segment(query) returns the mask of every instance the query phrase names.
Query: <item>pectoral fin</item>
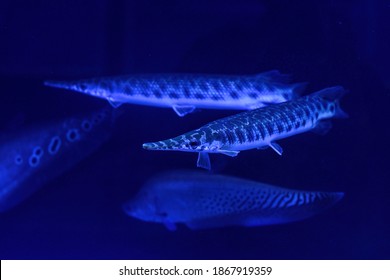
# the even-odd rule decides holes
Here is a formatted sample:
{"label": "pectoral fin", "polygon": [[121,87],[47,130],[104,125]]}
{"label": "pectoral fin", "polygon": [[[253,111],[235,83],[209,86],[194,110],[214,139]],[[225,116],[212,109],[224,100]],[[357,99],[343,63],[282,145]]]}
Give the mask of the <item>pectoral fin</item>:
{"label": "pectoral fin", "polygon": [[200,167],[209,170],[211,169],[211,165],[209,156],[207,152],[199,152],[198,157],[197,163],[197,167]]}
{"label": "pectoral fin", "polygon": [[187,106],[175,105],[172,107],[174,111],[175,111],[178,116],[182,117],[194,111],[196,107],[194,106]]}
{"label": "pectoral fin", "polygon": [[283,152],[283,150],[281,146],[275,142],[271,142],[269,145],[277,154],[281,156]]}
{"label": "pectoral fin", "polygon": [[115,101],[112,97],[108,97],[107,100],[109,103],[113,108],[117,108],[123,104],[123,102]]}

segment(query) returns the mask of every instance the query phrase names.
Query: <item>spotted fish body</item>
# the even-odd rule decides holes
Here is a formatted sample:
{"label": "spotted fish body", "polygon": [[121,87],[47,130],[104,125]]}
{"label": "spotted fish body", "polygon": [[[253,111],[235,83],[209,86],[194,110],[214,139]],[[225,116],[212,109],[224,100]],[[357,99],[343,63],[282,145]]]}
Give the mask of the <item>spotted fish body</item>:
{"label": "spotted fish body", "polygon": [[89,155],[108,139],[110,135],[113,118],[113,110],[109,107],[80,117],[70,118],[37,125],[12,133],[3,133],[0,146],[0,212],[3,212],[19,204],[37,190],[48,182],[69,169],[82,159]]}
{"label": "spotted fish body", "polygon": [[325,120],[335,117],[345,117],[346,115],[341,109],[339,105],[339,98],[344,94],[345,90],[339,86],[328,88],[304,97],[287,102],[278,104],[245,112],[214,121],[205,125],[200,128],[171,139],[149,143],[144,143],[143,148],[150,150],[160,150],[194,152],[199,152],[198,166],[210,169],[210,165],[208,153],[220,153],[231,156],[236,156],[240,151],[249,149],[269,147],[273,148],[278,154],[282,155],[282,148],[274,141],[311,130],[316,130],[323,133],[330,129],[330,123]]}
{"label": "spotted fish body", "polygon": [[304,219],[315,215],[332,206],[344,196],[342,192],[303,191],[283,188],[233,177],[206,173],[185,171],[166,172],[149,180],[134,198],[124,205],[124,210],[128,215],[145,221],[162,223],[171,229],[175,229],[175,224],[182,223],[193,229],[199,229],[232,226],[258,226],[287,223]]}
{"label": "spotted fish body", "polygon": [[240,76],[193,74],[164,74],[124,76],[107,78],[99,78],[68,82],[58,81],[46,81],[45,84],[49,86],[67,89],[106,99],[115,107],[124,103],[128,103],[152,106],[173,108],[179,116],[183,116],[193,111],[197,108],[214,109],[224,109],[245,110],[257,108],[273,103],[279,103],[295,98],[299,91],[303,90],[305,83],[295,84],[288,84],[288,75],[282,75],[277,70],[267,72],[255,75]]}

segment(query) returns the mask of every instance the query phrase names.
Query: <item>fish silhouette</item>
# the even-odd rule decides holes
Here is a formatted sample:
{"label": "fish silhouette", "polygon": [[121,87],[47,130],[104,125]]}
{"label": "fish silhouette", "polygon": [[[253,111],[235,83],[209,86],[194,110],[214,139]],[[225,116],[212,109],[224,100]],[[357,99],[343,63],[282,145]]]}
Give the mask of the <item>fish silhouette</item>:
{"label": "fish silhouette", "polygon": [[179,74],[152,74],[125,76],[95,78],[73,81],[45,81],[45,85],[53,87],[68,89],[108,100],[113,107],[117,107],[125,103],[172,108],[180,117],[192,112],[197,108],[216,109],[247,110],[262,107],[274,103],[278,103],[293,99],[304,89],[306,83],[289,84],[289,75],[282,74],[276,70],[266,72],[254,75]]}
{"label": "fish silhouette", "polygon": [[0,142],[0,212],[5,211],[15,206],[24,200],[50,180],[56,177],[72,167],[79,161],[93,152],[110,137],[113,121],[117,113],[110,107],[106,107],[80,117],[74,117],[46,123],[42,123],[14,133],[3,133]]}
{"label": "fish silhouette", "polygon": [[331,127],[329,119],[337,117],[346,117],[347,115],[342,110],[339,105],[339,99],[344,95],[345,91],[343,87],[337,86],[321,90],[310,95],[286,102],[266,107],[244,112],[211,122],[195,130],[191,131],[170,139],[143,144],[143,148],[149,150],[177,151],[190,152],[198,152],[198,157],[197,166],[207,169],[212,169],[208,153],[218,153],[234,157],[238,155],[240,151],[252,149],[261,149],[270,147],[281,155],[284,149],[275,141],[308,131],[313,130],[321,134],[326,133]]}
{"label": "fish silhouette", "polygon": [[200,229],[233,226],[241,226],[248,227],[287,223],[304,219],[317,214],[332,206],[342,198],[344,194],[340,192],[302,191],[273,186],[268,184],[227,176],[207,173],[186,171],[175,171],[163,173],[154,177],[146,183],[136,196],[124,205],[124,210],[128,215],[144,221],[162,223],[172,230],[176,228],[176,224],[182,223],[193,229]]}

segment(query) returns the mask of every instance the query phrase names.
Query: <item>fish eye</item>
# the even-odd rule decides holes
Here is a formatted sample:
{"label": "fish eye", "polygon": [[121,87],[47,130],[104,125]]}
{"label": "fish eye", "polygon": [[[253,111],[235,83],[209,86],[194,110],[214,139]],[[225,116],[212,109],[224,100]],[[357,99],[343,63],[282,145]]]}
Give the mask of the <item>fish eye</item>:
{"label": "fish eye", "polygon": [[189,142],[189,144],[191,148],[195,148],[199,146],[200,142],[199,144],[199,141],[195,140],[193,140]]}

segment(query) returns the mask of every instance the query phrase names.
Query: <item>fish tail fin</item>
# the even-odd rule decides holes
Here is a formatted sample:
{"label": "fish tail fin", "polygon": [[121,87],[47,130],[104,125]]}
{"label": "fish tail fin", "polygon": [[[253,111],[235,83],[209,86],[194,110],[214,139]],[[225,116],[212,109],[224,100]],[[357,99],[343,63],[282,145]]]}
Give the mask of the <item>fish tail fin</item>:
{"label": "fish tail fin", "polygon": [[347,118],[349,117],[347,113],[342,110],[340,106],[339,101],[347,92],[342,86],[333,86],[335,87],[331,87],[323,89],[312,94],[312,96],[316,96],[321,98],[325,100],[335,102],[336,108],[335,114],[334,117],[341,118]]}

